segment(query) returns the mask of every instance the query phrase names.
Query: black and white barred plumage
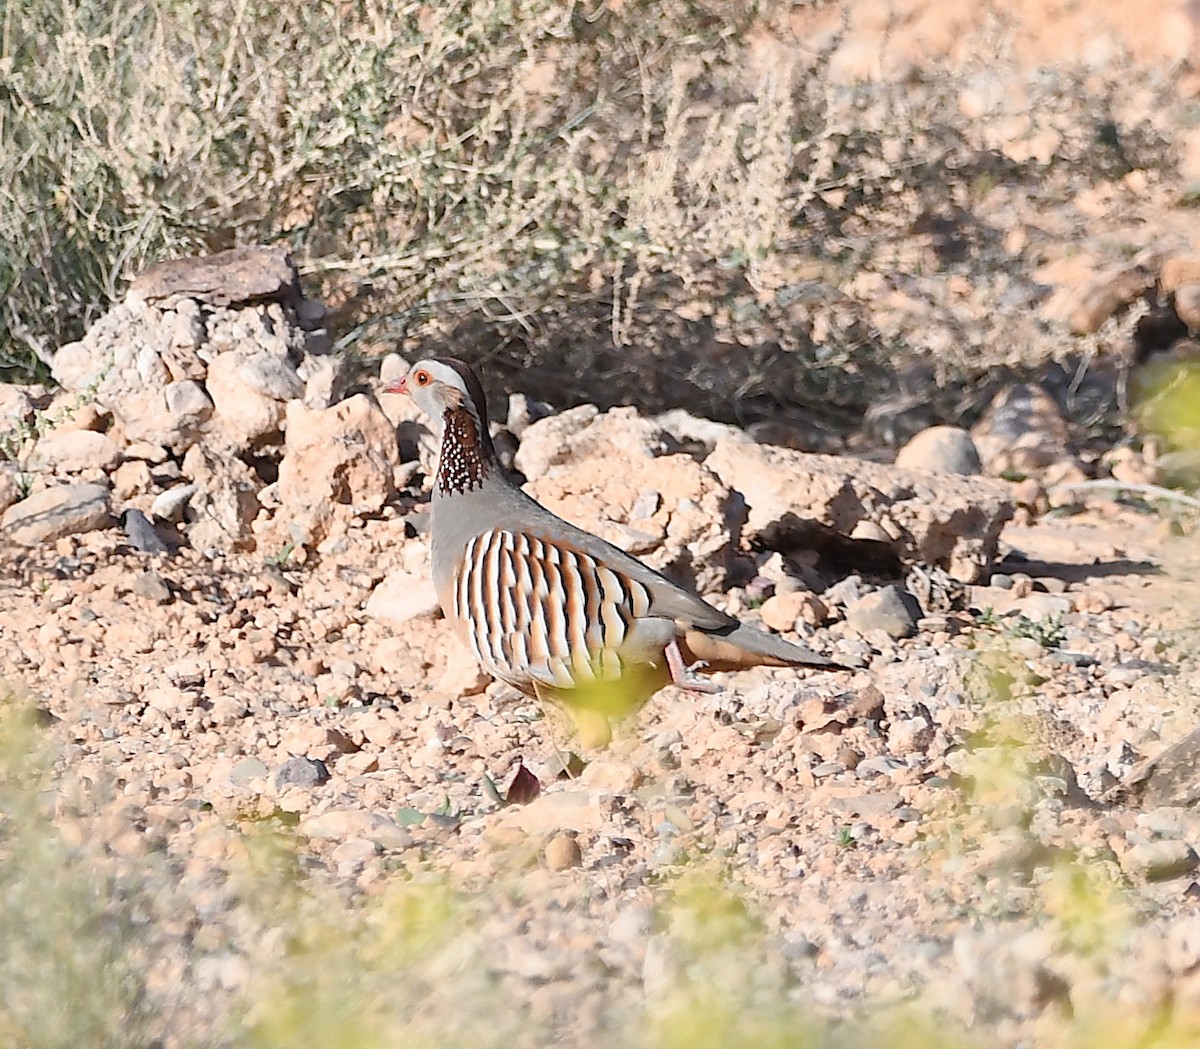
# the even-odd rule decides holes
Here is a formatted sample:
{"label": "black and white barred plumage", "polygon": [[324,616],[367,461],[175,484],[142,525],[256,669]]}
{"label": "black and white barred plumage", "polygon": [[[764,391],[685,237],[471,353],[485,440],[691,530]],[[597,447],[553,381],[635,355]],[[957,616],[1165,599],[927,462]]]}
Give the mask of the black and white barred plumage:
{"label": "black and white barred plumage", "polygon": [[650,612],[650,595],[646,586],[603,565],[588,553],[546,539],[494,528],[470,540],[456,579],[451,617],[468,625],[465,633],[480,665],[494,676],[527,691],[534,683],[562,689],[621,678],[636,622]]}

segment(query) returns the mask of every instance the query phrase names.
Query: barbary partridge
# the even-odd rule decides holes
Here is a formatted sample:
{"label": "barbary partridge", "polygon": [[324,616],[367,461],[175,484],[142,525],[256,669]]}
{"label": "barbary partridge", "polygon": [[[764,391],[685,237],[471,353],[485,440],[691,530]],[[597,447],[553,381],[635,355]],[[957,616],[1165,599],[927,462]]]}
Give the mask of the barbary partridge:
{"label": "barbary partridge", "polygon": [[844,668],[804,648],[741,623],[614,546],[551,513],[516,486],[501,469],[490,437],[485,397],[477,376],[464,361],[433,357],[414,364],[404,377],[387,385],[383,392],[409,394],[428,416],[441,445],[431,503],[431,569],[441,609],[486,672],[528,695],[559,702],[571,712],[585,744],[602,745],[610,739],[609,718],[633,710],[669,681],[690,691],[716,691],[716,687],[693,676],[694,669],[728,670],[757,665]]}

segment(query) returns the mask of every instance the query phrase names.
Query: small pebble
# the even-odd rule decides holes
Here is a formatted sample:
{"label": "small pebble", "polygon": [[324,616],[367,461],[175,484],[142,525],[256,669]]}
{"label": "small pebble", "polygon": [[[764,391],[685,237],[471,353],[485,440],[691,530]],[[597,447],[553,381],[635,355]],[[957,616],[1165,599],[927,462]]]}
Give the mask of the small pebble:
{"label": "small pebble", "polygon": [[132,546],[141,552],[152,555],[163,555],[169,552],[168,548],[158,535],[150,521],[140,509],[130,508],[123,513],[121,519],[122,527]]}
{"label": "small pebble", "polygon": [[319,786],[327,782],[330,778],[329,770],[323,761],[306,757],[291,757],[275,773],[273,782],[278,791],[292,786],[308,788]]}
{"label": "small pebble", "polygon": [[544,849],[544,855],[546,866],[553,871],[561,871],[580,866],[582,862],[582,853],[576,836],[572,833],[563,832],[556,835],[549,840]]}

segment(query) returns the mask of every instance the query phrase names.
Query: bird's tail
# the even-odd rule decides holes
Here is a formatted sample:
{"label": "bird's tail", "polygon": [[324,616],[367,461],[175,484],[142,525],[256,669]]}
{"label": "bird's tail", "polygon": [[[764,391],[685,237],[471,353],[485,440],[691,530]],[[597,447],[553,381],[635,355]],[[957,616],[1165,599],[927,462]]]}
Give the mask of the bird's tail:
{"label": "bird's tail", "polygon": [[712,670],[734,670],[754,666],[805,666],[830,669],[847,669],[840,664],[775,635],[766,633],[740,623],[727,632],[703,631],[695,628],[687,629],[680,643],[689,662],[702,659]]}

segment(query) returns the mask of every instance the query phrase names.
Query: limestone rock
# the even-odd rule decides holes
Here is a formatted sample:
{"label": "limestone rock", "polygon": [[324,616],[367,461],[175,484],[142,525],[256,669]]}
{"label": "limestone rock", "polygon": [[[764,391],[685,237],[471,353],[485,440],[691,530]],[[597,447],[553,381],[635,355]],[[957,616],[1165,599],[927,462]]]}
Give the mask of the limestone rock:
{"label": "limestone rock", "polygon": [[123,452],[125,460],[137,460],[156,465],[165,463],[169,457],[167,450],[163,447],[142,441],[131,443],[125,447]]}
{"label": "limestone rock", "polygon": [[493,831],[518,830],[527,836],[550,835],[561,832],[594,833],[604,822],[598,797],[585,790],[566,789],[544,792],[527,805],[509,806],[496,815]]}
{"label": "limestone rock", "polygon": [[147,441],[181,454],[205,434],[215,444],[240,450],[278,431],[283,417],[282,403],[305,394],[305,384],[294,366],[327,348],[326,334],[312,327],[323,311],[301,297],[295,269],[284,251],[246,248],[199,259],[174,260],[154,268],[135,280],[127,297],[87,330],[82,340],[60,347],[50,364],[53,376],[70,394],[84,394],[112,416],[127,442]]}
{"label": "limestone rock", "polygon": [[0,462],[0,512],[4,511],[19,501],[22,497],[22,490],[19,478],[19,469],[15,463],[7,462]]}
{"label": "limestone rock", "polygon": [[1064,595],[1035,592],[1020,597],[1013,606],[1018,613],[1035,622],[1051,617],[1068,615],[1072,610],[1072,602],[1070,598]]}
{"label": "limestone rock", "polygon": [[68,430],[48,434],[37,441],[31,461],[31,467],[46,467],[62,472],[69,473],[89,469],[108,471],[114,468],[121,458],[121,451],[116,442],[106,434],[88,430]]}
{"label": "limestone rock", "polygon": [[982,472],[980,458],[974,442],[969,432],[958,427],[948,426],[935,426],[923,430],[908,441],[897,454],[895,463],[897,467],[963,475],[976,475]]}
{"label": "limestone rock", "polygon": [[520,446],[514,458],[514,466],[529,479],[541,477],[550,467],[570,460],[575,449],[574,438],[589,427],[600,414],[595,405],[581,405],[532,424],[523,431]]}
{"label": "limestone rock", "polygon": [[[165,555],[170,551],[158,535],[149,519],[137,508],[129,508],[121,516],[121,525],[132,546],[141,552],[153,555]],[[170,598],[163,584],[163,591],[154,596],[160,599],[160,603],[167,603],[162,597]]]}
{"label": "limestone rock", "polygon": [[197,484],[185,484],[174,486],[159,494],[154,500],[151,507],[151,515],[156,518],[167,521],[178,521],[182,519],[186,508],[192,498],[200,488]]}
{"label": "limestone rock", "polygon": [[890,753],[901,756],[917,753],[925,753],[934,739],[934,731],[928,719],[922,715],[910,718],[903,718],[891,723],[887,732]]}
{"label": "limestone rock", "polygon": [[1148,808],[1163,806],[1195,807],[1200,804],[1200,729],[1195,729],[1160,753],[1139,763],[1130,773],[1127,784]]}
{"label": "limestone rock", "polygon": [[1007,486],[980,478],[961,478],[902,469],[853,459],[809,454],[767,446],[720,442],[704,464],[748,503],[747,538],[784,551],[813,541],[814,533],[834,533],[848,540],[863,524],[903,562],[940,566],[960,582],[973,582],[983,577],[996,556],[1000,529],[1014,511]]}
{"label": "limestone rock", "polygon": [[191,378],[170,383],[164,388],[163,396],[174,430],[181,434],[191,434],[210,418],[214,409],[213,402],[202,385]]}
{"label": "limestone rock", "polygon": [[111,522],[108,489],[99,484],[71,484],[46,488],[9,507],[0,519],[0,530],[12,541],[25,546],[35,546],[47,543],[69,535],[83,533],[108,526]]}
{"label": "limestone rock", "polygon": [[227,552],[249,546],[249,526],[259,509],[258,482],[251,468],[233,456],[217,454],[200,445],[193,445],[185,455],[182,466],[184,474],[196,484],[196,490],[188,502],[189,523],[186,532],[192,547],[204,553],[215,551]]}
{"label": "limestone rock", "polygon": [[920,606],[914,597],[897,586],[887,586],[861,597],[846,609],[846,621],[863,634],[878,629],[895,639],[908,637],[915,633],[917,621],[921,614]]}
{"label": "limestone rock", "polygon": [[273,301],[296,301],[300,296],[298,272],[286,249],[276,246],[243,246],[202,257],[168,260],[150,267],[135,278],[130,287],[130,297],[147,302],[166,302],[194,300],[220,305]]}
{"label": "limestone rock", "polygon": [[155,486],[153,475],[148,464],[142,460],[127,460],[110,473],[114,499],[119,503],[125,502],[136,496],[149,491]]}
{"label": "limestone rock", "polygon": [[[158,362],[152,347],[150,355],[143,352],[144,348],[131,339],[126,342],[127,349],[119,359],[109,359],[101,348],[86,340],[65,344],[56,351],[51,366],[52,376],[64,389],[77,392],[93,385],[106,385],[105,393],[116,392],[118,388],[125,387],[132,393],[132,384],[126,381],[123,374],[127,367],[146,382],[161,377],[156,375],[154,369]],[[125,324],[130,331],[137,331],[142,325],[145,313],[122,302],[107,315],[113,322]]]}
{"label": "limestone rock", "polygon": [[358,809],[334,809],[302,819],[297,828],[298,832],[308,838],[329,839],[365,838],[386,847],[402,848],[411,844],[411,835],[392,819],[379,813]]}
{"label": "limestone rock", "polygon": [[432,580],[428,575],[418,575],[402,569],[388,574],[375,588],[366,602],[365,611],[369,617],[396,624],[403,623],[413,618],[433,616],[439,608],[438,599]]}
{"label": "limestone rock", "polygon": [[557,466],[596,456],[611,448],[618,448],[642,460],[671,450],[671,442],[665,439],[662,428],[652,420],[640,418],[635,408],[616,408],[603,414],[593,405],[583,405],[530,424],[522,434],[520,447],[514,458],[514,466],[529,479],[538,479]]}
{"label": "limestone rock", "polygon": [[492,678],[481,670],[472,652],[456,638],[452,638],[453,644],[447,645],[445,669],[435,684],[435,690],[444,695],[453,697],[475,695],[484,691]]}
{"label": "limestone rock", "polygon": [[208,366],[206,387],[216,409],[209,429],[236,448],[246,447],[260,438],[279,431],[284,415],[286,402],[304,395],[304,383],[289,362],[266,352],[236,350],[218,355]]}
{"label": "limestone rock", "polygon": [[313,788],[324,784],[329,780],[330,774],[324,760],[300,756],[290,757],[274,774],[273,781],[276,790],[281,791],[289,787]]}
{"label": "limestone rock", "polygon": [[1187,842],[1174,840],[1162,840],[1135,844],[1122,858],[1122,867],[1130,873],[1141,876],[1152,882],[1171,880],[1182,876],[1194,870],[1200,862],[1196,853]]}
{"label": "limestone rock", "polygon": [[[682,409],[674,409],[655,418],[658,426],[681,445],[698,444],[710,450],[721,440],[740,441],[747,443],[755,443],[754,439],[738,427],[698,417]],[[762,443],[774,443],[768,441]]]}
{"label": "limestone rock", "polygon": [[[630,409],[616,409],[604,414],[580,408],[564,414],[568,420],[551,428],[563,415],[531,424],[517,454],[519,468],[536,471],[525,489],[552,512],[637,555],[648,564],[700,592],[724,589],[731,558],[738,549],[744,507],[705,465],[686,455],[653,455],[665,447],[657,427]],[[646,470],[652,469],[658,498],[652,504],[644,499]],[[534,452],[522,458],[532,438]],[[569,462],[569,469],[554,468]]]}
{"label": "limestone rock", "polygon": [[760,612],[764,624],[776,631],[781,632],[794,630],[798,620],[812,626],[823,622],[828,612],[823,602],[815,594],[802,590],[793,590],[775,594],[763,603]]}
{"label": "limestone rock", "polygon": [[358,395],[325,409],[310,409],[300,401],[290,401],[287,407],[285,452],[280,465],[277,489],[282,516],[296,518],[312,539],[322,538],[339,507],[354,515],[378,512],[394,491],[393,477],[400,460],[395,431],[378,405],[366,396]]}
{"label": "limestone rock", "polygon": [[336,355],[313,356],[306,357],[297,370],[297,374],[304,383],[303,399],[306,406],[315,409],[323,409],[341,400],[350,378],[346,358]]}
{"label": "limestone rock", "polygon": [[109,411],[118,419],[128,440],[142,439],[173,446],[176,435],[163,398],[163,389],[173,379],[161,357],[162,342],[158,330],[150,326],[144,310],[121,302],[90,330],[82,341],[65,345],[55,354],[51,368],[53,377],[69,392],[91,396],[99,407]]}
{"label": "limestone rock", "polygon": [[0,435],[32,421],[34,414],[33,400],[21,386],[0,382]]}

